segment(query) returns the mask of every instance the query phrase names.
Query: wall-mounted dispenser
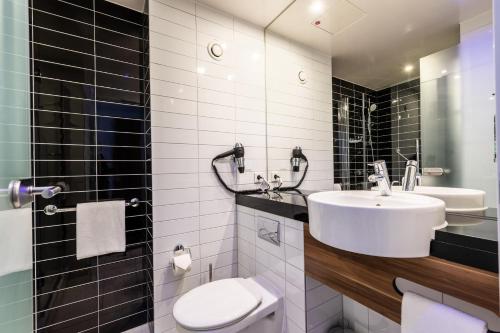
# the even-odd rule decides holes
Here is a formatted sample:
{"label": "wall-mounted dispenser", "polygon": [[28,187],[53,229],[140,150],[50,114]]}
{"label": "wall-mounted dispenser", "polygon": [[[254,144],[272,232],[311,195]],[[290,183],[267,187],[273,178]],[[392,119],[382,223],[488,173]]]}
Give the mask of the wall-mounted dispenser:
{"label": "wall-mounted dispenser", "polygon": [[175,247],[174,251],[174,255],[172,261],[172,268],[175,275],[180,275],[191,270],[192,261],[191,252],[189,248],[184,248],[184,246],[179,244]]}

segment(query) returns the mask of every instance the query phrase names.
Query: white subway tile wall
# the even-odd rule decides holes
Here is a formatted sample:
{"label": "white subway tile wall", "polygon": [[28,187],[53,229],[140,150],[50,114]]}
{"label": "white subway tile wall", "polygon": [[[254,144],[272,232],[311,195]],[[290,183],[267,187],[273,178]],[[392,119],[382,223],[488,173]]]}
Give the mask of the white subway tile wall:
{"label": "white subway tile wall", "polygon": [[307,311],[306,315],[307,321],[307,332],[320,333],[325,333],[329,331],[329,329],[340,324],[342,319],[342,295],[336,291],[309,277],[306,277],[306,307]]}
{"label": "white subway tile wall", "polygon": [[[276,173],[285,181],[285,185],[295,184],[302,174],[303,166],[300,173],[291,172],[290,159],[292,149],[296,146],[301,146],[310,163],[309,171],[301,188],[315,190],[333,190],[333,149],[331,63],[330,56],[319,52],[308,47],[302,46],[267,31],[266,36],[266,78],[267,100],[267,130],[268,168],[270,173]],[[306,83],[300,83],[298,77],[299,71],[304,71],[306,76]]]}
{"label": "white subway tile wall", "polygon": [[[342,295],[314,280],[305,276],[304,269],[303,222],[301,222],[238,205],[237,210],[238,250],[238,271],[240,277],[262,276],[271,282],[281,292],[285,299],[286,327],[288,332],[314,332],[319,333],[328,332],[329,328],[339,322],[342,317]],[[279,222],[281,241],[279,246],[267,242],[258,237],[257,222],[262,219],[267,219]]]}
{"label": "white subway tile wall", "polygon": [[[215,155],[228,150],[237,142],[242,142],[246,150],[246,173],[238,176],[228,160],[220,162],[218,167],[227,183],[238,188],[253,187],[253,172],[264,173],[266,169],[265,86],[265,46],[263,29],[241,21],[231,16],[190,0],[149,0],[150,28],[150,49],[151,107],[153,228],[155,327],[157,333],[175,331],[175,321],[172,316],[172,307],[180,295],[197,286],[208,281],[208,266],[213,265],[215,279],[236,277],[238,257],[235,218],[234,196],[222,188],[212,172],[210,161]],[[178,243],[191,248],[193,259],[192,270],[183,276],[175,276],[169,266],[173,249]],[[212,60],[207,51],[207,44],[213,41],[220,43],[225,50],[221,61]]]}
{"label": "white subway tile wall", "polygon": [[[238,205],[237,210],[238,252],[238,271],[240,277],[262,276],[272,283],[284,296],[286,319],[287,332],[305,332],[307,327],[306,320],[306,302],[303,243],[303,223],[268,213]],[[257,224],[259,220],[271,220],[279,223],[281,241],[279,246],[266,241],[258,237]]]}

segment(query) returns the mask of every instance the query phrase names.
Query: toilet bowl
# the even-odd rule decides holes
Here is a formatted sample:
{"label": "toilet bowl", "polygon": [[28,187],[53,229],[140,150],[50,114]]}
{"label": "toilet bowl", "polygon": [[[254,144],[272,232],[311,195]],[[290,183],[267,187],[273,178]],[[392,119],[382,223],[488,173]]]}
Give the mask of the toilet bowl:
{"label": "toilet bowl", "polygon": [[208,283],[193,289],[178,299],[173,308],[173,316],[176,321],[178,332],[200,332],[223,333],[232,333],[236,332],[253,333],[261,332],[278,333],[282,331],[283,323],[283,298],[264,278],[252,277],[250,278],[235,278],[220,280]]}

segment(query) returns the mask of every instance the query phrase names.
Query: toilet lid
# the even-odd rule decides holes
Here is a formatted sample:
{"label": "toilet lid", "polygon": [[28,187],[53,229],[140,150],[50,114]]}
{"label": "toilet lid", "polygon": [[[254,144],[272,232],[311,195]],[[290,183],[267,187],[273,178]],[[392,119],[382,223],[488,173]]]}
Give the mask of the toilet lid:
{"label": "toilet lid", "polygon": [[186,329],[195,330],[207,330],[221,328],[232,324],[242,319],[258,307],[262,300],[262,296],[251,282],[242,278],[231,278],[212,282],[193,289],[178,299],[173,308],[173,315],[177,323]]}

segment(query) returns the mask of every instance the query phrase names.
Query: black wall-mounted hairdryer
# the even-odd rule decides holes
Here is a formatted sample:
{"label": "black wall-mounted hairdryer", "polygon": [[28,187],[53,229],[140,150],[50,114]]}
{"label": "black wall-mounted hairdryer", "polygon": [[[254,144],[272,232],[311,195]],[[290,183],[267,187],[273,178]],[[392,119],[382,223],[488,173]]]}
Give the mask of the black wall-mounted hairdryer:
{"label": "black wall-mounted hairdryer", "polygon": [[233,149],[230,150],[225,152],[218,155],[214,158],[214,161],[223,158],[234,155],[233,156],[234,160],[238,169],[239,173],[244,173],[245,168],[244,157],[245,152],[244,150],[244,146],[240,143],[236,143]]}
{"label": "black wall-mounted hairdryer", "polygon": [[300,170],[300,164],[302,160],[306,161],[307,163],[307,159],[303,153],[301,147],[297,146],[292,150],[292,156],[290,160],[290,162],[292,166],[292,171],[295,172],[299,172]]}
{"label": "black wall-mounted hairdryer", "polygon": [[260,193],[263,191],[257,190],[246,190],[238,191],[234,190],[227,185],[222,178],[219,173],[215,164],[218,159],[221,159],[226,157],[233,156],[234,161],[237,167],[239,173],[244,173],[245,169],[245,162],[244,155],[245,153],[243,145],[240,143],[236,143],[233,149],[220,154],[216,156],[212,159],[212,168],[214,171],[216,176],[222,185],[229,191],[236,194],[247,194]]}
{"label": "black wall-mounted hairdryer", "polygon": [[303,174],[299,181],[295,186],[283,187],[277,187],[272,190],[276,190],[284,191],[291,190],[297,190],[301,185],[304,180],[308,170],[309,164],[309,163],[306,157],[303,153],[301,147],[297,146],[292,150],[292,157],[290,158],[290,162],[292,167],[292,171],[295,172],[299,172],[300,170],[300,165],[302,160],[306,162],[306,166],[305,166]]}

